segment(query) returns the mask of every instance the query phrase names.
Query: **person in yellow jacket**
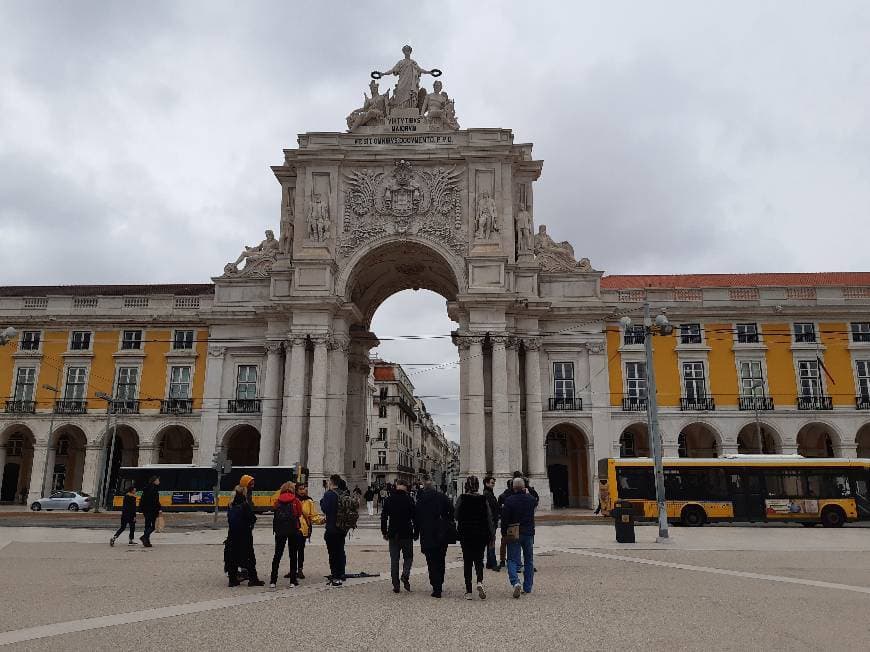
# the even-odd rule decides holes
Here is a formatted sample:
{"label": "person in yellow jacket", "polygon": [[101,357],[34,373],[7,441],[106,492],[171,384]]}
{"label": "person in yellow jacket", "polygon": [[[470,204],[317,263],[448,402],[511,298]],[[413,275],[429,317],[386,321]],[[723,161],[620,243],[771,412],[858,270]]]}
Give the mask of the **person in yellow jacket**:
{"label": "person in yellow jacket", "polygon": [[306,482],[301,482],[296,485],[297,497],[301,503],[302,507],[302,515],[300,519],[300,539],[297,549],[297,578],[304,579],[303,569],[305,545],[310,538],[314,525],[321,525],[325,522],[325,518],[317,509],[316,503],[308,494],[308,486]]}

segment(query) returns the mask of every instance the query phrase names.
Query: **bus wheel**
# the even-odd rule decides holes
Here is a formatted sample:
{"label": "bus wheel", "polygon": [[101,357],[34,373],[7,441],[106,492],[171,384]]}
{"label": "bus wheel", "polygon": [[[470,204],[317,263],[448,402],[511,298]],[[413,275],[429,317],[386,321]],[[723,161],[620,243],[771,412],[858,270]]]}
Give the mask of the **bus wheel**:
{"label": "bus wheel", "polygon": [[685,506],[681,513],[681,519],[682,523],[688,526],[702,526],[706,520],[706,513],[701,507],[693,505]]}
{"label": "bus wheel", "polygon": [[821,514],[821,521],[823,526],[828,528],[835,527],[842,527],[845,521],[845,515],[842,509],[838,507],[826,507]]}

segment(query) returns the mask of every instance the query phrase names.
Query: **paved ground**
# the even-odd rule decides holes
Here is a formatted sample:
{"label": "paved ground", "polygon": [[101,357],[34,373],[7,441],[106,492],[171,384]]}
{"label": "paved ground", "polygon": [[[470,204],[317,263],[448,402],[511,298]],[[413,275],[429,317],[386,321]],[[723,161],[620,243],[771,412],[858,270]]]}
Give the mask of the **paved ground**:
{"label": "paved ground", "polygon": [[[107,546],[105,530],[0,527],[0,595],[4,595],[0,642],[22,650],[69,650],[129,647],[139,640],[156,649],[380,649],[384,648],[549,649],[651,648],[656,649],[820,649],[867,650],[870,637],[870,543],[866,529],[744,528],[674,528],[672,544],[654,544],[655,528],[639,528],[637,545],[615,544],[611,528],[566,525],[539,527],[535,593],[514,601],[509,595],[506,576],[487,571],[488,600],[464,602],[459,549],[450,548],[446,595],[439,601],[429,597],[422,555],[416,554],[411,594],[393,595],[387,577],[351,581],[340,589],[326,588],[320,579],[326,568],[325,551],[317,537],[308,549],[307,578],[299,589],[227,588],[222,570],[222,531],[179,530],[156,536],[154,549]],[[349,570],[386,573],[388,564],[385,546],[375,529],[361,530],[348,546]],[[268,529],[256,529],[260,573],[266,574],[271,555]]]}

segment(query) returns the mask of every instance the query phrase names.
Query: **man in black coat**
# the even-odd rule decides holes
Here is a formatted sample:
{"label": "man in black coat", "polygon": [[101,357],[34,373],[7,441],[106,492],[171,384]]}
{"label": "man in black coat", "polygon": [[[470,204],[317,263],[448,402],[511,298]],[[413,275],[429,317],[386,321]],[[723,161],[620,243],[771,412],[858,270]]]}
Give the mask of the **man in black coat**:
{"label": "man in black coat", "polygon": [[155,523],[161,512],[159,489],[160,480],[158,476],[152,476],[149,480],[148,484],[143,490],[139,507],[144,519],[144,531],[140,539],[145,547],[152,547],[150,540],[150,536],[155,529]]}
{"label": "man in black coat", "polygon": [[416,509],[416,522],[420,538],[420,546],[426,558],[430,584],[433,590],[432,597],[441,598],[445,572],[449,530],[455,531],[453,505],[447,496],[434,489],[432,481],[427,477],[423,483],[423,489],[418,493]]}
{"label": "man in black coat", "polygon": [[[486,476],[484,479],[484,485],[483,492],[489,506],[493,524],[492,531],[497,532],[499,521],[500,506],[498,501],[494,494],[494,490],[496,485],[496,479],[492,476]],[[500,568],[495,552],[495,534],[488,543],[486,557],[486,568],[499,572]]]}
{"label": "man in black coat", "polygon": [[409,494],[406,481],[399,479],[395,485],[395,489],[385,503],[381,513],[381,529],[384,539],[388,541],[391,564],[391,576],[394,592],[399,594],[399,554],[403,559],[401,581],[406,591],[411,591],[409,579],[413,560],[413,541],[417,536],[417,529],[415,519],[415,503]]}
{"label": "man in black coat", "polygon": [[129,527],[129,545],[137,545],[134,540],[137,502],[135,486],[132,485],[128,487],[123,500],[121,515],[121,524],[119,528],[110,540],[110,546],[114,546],[115,542],[120,535]]}

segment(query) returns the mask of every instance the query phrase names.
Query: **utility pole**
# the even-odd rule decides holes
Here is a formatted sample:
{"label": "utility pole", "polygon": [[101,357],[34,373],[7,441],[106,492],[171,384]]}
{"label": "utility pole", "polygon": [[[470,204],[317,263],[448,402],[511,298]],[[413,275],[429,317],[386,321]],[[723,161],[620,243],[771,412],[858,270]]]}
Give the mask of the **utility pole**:
{"label": "utility pole", "polygon": [[[101,508],[105,507],[109,504],[108,492],[110,488],[109,483],[111,476],[116,439],[117,415],[111,429],[111,439],[108,445],[108,456],[106,464],[97,498],[97,505],[94,512],[99,512]],[[105,400],[107,404],[106,436],[110,435],[109,430],[111,422],[111,417],[114,411],[114,398],[103,392],[97,392],[95,395],[99,398]]]}
{"label": "utility pole", "polygon": [[[60,390],[58,388],[61,371],[58,366],[56,376],[56,385],[43,384],[43,389],[53,392],[54,396],[53,404],[51,407],[51,413],[50,422],[47,439],[46,458],[44,463],[42,485],[39,489],[40,493],[40,497],[44,494],[51,494],[51,483],[53,479],[53,469],[51,469],[49,476],[48,462],[49,458],[48,451],[52,444],[53,428],[55,416],[57,409],[57,397]],[[45,491],[47,485],[50,491]]]}
{"label": "utility pole", "polygon": [[[665,543],[670,541],[667,516],[665,489],[663,467],[663,447],[658,420],[657,397],[657,391],[653,358],[652,336],[657,333],[668,335],[674,330],[664,314],[658,315],[654,323],[651,317],[649,302],[645,302],[643,327],[647,382],[647,405],[648,431],[650,436],[654,463],[654,476],[659,528],[656,543]],[[632,322],[630,318],[624,316],[620,321],[624,327],[630,326]]]}
{"label": "utility pole", "polygon": [[764,389],[762,384],[755,383],[752,387],[753,389],[753,401],[755,416],[756,433],[759,445],[759,454],[764,455],[763,444],[763,435],[760,424],[758,401],[759,399],[754,390],[760,388]]}

